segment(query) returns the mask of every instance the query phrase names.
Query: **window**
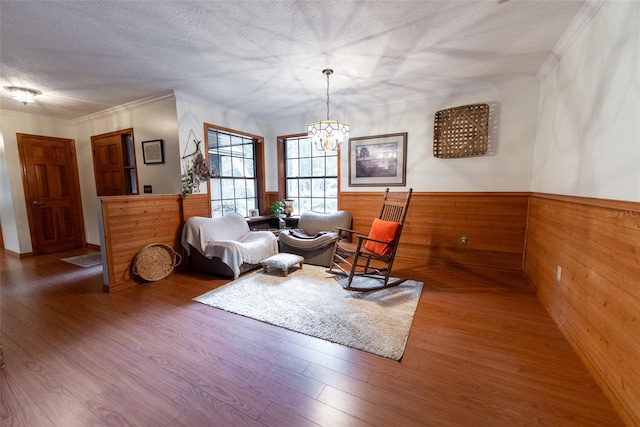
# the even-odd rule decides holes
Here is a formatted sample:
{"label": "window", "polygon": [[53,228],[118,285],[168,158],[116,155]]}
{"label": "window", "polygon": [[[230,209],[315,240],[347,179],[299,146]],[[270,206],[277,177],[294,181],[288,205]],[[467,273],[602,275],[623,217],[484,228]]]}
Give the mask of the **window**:
{"label": "window", "polygon": [[232,212],[248,217],[250,209],[260,209],[263,198],[263,150],[261,137],[227,129],[220,128],[210,125],[205,125],[210,168],[218,175],[210,180],[210,188],[212,217],[220,217]]}
{"label": "window", "polygon": [[317,150],[305,134],[278,138],[280,145],[279,155],[285,160],[278,162],[285,165],[279,168],[279,184],[285,189],[284,198],[294,200],[294,215],[299,215],[302,211],[311,210],[319,212],[334,212],[338,210],[338,171],[339,159],[338,152],[326,152]]}

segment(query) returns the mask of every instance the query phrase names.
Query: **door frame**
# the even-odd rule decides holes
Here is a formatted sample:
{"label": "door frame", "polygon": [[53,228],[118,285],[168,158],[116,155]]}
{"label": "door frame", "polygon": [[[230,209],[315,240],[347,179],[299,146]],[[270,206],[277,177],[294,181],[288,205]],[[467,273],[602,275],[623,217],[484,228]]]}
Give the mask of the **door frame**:
{"label": "door frame", "polygon": [[31,137],[49,140],[59,142],[68,142],[70,149],[69,157],[72,164],[72,173],[67,178],[67,183],[70,189],[75,195],[78,204],[79,228],[79,239],[81,243],[80,247],[87,247],[84,222],[82,201],[80,189],[75,143],[75,139],[45,136],[32,134],[16,133],[16,137],[20,161],[20,165],[22,177],[23,190],[25,198],[32,250],[33,255],[38,255],[42,254],[38,245],[34,234],[35,226],[35,221],[33,213],[32,206],[34,200],[29,189],[28,172],[29,165],[27,165],[24,152],[24,144],[22,139]]}

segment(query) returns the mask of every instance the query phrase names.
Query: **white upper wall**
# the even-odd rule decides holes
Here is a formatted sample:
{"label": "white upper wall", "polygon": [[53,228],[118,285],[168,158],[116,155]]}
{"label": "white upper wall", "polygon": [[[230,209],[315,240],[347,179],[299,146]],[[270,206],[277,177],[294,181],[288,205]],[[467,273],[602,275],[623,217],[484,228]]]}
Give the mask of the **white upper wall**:
{"label": "white upper wall", "polygon": [[[408,132],[407,186],[419,191],[531,191],[621,200],[640,201],[640,1],[607,1],[540,84],[536,81],[515,86],[489,88],[462,95],[419,98],[403,103],[363,107],[356,111],[342,111],[339,99],[332,99],[332,118],[350,122],[352,137]],[[265,136],[266,191],[277,191],[276,136],[306,132],[307,123],[322,118],[324,106],[319,105],[319,117],[299,116],[277,122],[267,123],[178,92],[153,101],[145,100],[72,122],[46,117],[0,110],[0,219],[6,248],[17,253],[27,253],[32,251],[15,133],[23,133],[75,139],[76,145],[87,243],[99,244],[98,207],[89,136],[134,127],[139,185],[153,185],[154,194],[180,194],[181,156],[185,153],[192,128],[197,139],[204,141],[203,122]],[[433,157],[433,120],[437,110],[473,103],[489,103],[491,110],[489,155],[460,159],[438,159]],[[141,140],[164,139],[165,163],[161,165],[143,165]],[[341,153],[341,191],[380,191],[380,187],[348,187],[348,146]]]}
{"label": "white upper wall", "polygon": [[[98,210],[100,206],[97,197],[91,145],[91,136],[129,128],[133,128],[137,175],[138,179],[138,193],[143,195],[143,185],[151,185],[153,194],[177,194],[182,191],[179,179],[180,171],[176,105],[175,96],[171,93],[156,98],[142,100],[74,121],[76,138],[76,145],[87,243],[99,245]],[[163,139],[164,163],[158,164],[144,164],[142,141]]]}
{"label": "white upper wall", "polygon": [[[0,127],[2,142],[0,149],[0,214],[5,248],[17,253],[31,253],[32,249],[19,157],[16,134],[20,133],[74,139],[75,143],[86,236],[87,243],[99,245],[98,211],[99,205],[96,190],[90,136],[130,128],[134,128],[135,149],[140,194],[144,185],[152,185],[154,194],[176,194],[181,192],[176,105],[174,95],[170,94],[156,99],[137,102],[71,122],[66,120],[1,110]],[[145,165],[143,161],[141,141],[163,139],[164,145],[165,163]]]}
{"label": "white upper wall", "polygon": [[[406,188],[411,187],[415,191],[471,192],[476,191],[529,191],[531,182],[538,96],[538,81],[534,79],[518,86],[488,88],[463,95],[442,96],[426,99],[422,98],[410,102],[363,108],[359,110],[334,113],[331,118],[348,122],[351,127],[351,137],[369,136],[403,132],[408,132]],[[438,110],[476,103],[487,103],[490,107],[489,153],[482,156],[454,159],[435,158],[433,154],[434,126],[435,114]],[[380,191],[380,187],[349,187],[349,153],[348,144],[341,149],[341,191]],[[305,132],[307,123],[319,119],[307,117],[275,123],[270,127],[282,135]],[[267,178],[267,189],[274,191],[277,187],[275,161]],[[273,145],[276,135],[267,142]]]}
{"label": "white upper wall", "polygon": [[536,192],[621,200],[640,201],[640,1],[607,1],[575,40],[560,60],[541,83],[533,177],[531,189]]}
{"label": "white upper wall", "polygon": [[0,219],[5,248],[16,253],[28,253],[32,251],[31,237],[29,227],[20,160],[17,142],[17,133],[29,134],[72,139],[75,138],[74,130],[69,121],[50,117],[27,114],[0,109]]}
{"label": "white upper wall", "polygon": [[[242,113],[219,106],[179,91],[175,91],[180,151],[181,157],[193,153],[196,147],[194,138],[201,142],[200,149],[204,155],[206,151],[204,133],[204,123],[261,136],[267,139],[265,122],[254,119]],[[181,162],[181,170],[178,174],[178,178],[192,165],[192,161],[188,159]],[[206,184],[201,183],[199,192],[206,192]],[[268,153],[265,149],[265,156],[270,158],[273,153]],[[271,167],[270,163],[267,159],[267,170]]]}

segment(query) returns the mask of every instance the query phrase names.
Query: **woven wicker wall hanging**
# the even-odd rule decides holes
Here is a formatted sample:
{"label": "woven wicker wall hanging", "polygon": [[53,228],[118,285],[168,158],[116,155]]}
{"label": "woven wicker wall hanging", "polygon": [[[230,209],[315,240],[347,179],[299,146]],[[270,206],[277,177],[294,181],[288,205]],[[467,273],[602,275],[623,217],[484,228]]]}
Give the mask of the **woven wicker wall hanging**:
{"label": "woven wicker wall hanging", "polygon": [[434,157],[439,158],[455,158],[485,155],[488,147],[488,130],[489,108],[488,104],[472,104],[438,111],[435,115],[434,128]]}

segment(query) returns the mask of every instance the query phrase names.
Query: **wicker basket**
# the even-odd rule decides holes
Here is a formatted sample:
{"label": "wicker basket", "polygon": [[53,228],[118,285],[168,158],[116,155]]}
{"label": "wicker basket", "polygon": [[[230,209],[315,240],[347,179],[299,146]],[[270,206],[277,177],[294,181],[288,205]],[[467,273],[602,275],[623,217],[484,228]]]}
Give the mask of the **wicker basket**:
{"label": "wicker basket", "polygon": [[181,256],[172,249],[174,248],[162,243],[155,243],[146,246],[139,251],[134,258],[132,272],[143,279],[149,281],[155,281],[160,280],[168,276],[181,261]]}

